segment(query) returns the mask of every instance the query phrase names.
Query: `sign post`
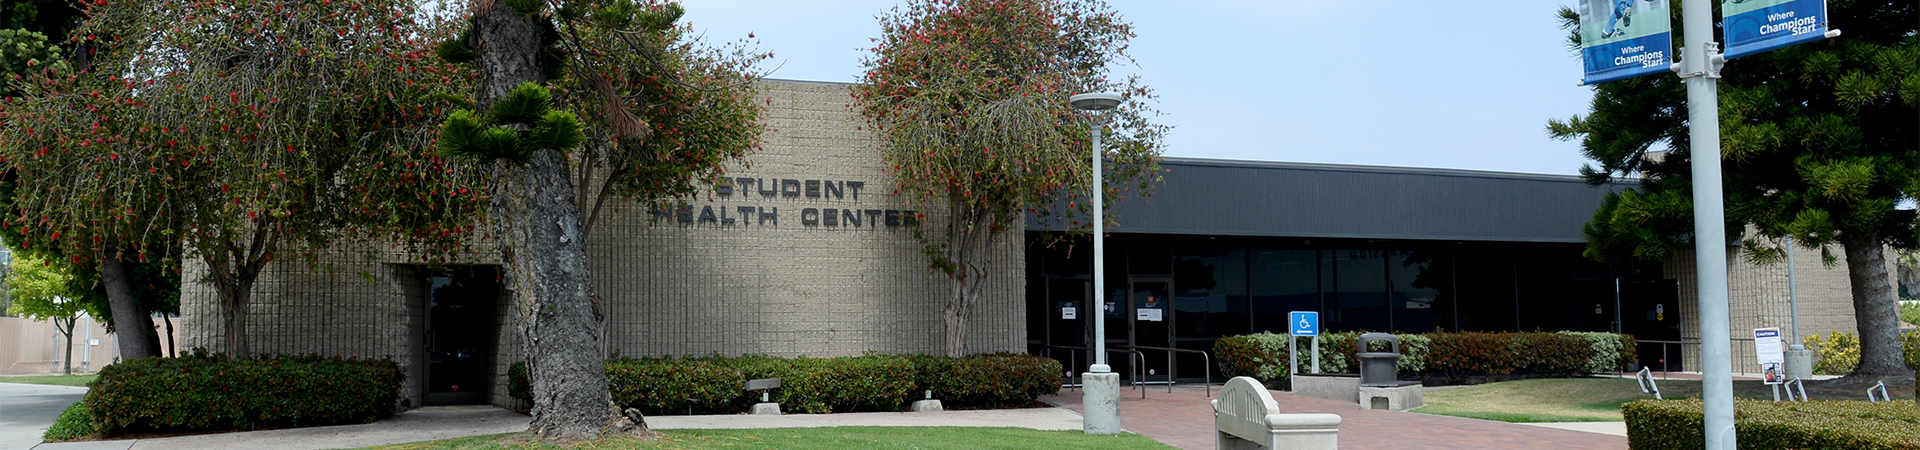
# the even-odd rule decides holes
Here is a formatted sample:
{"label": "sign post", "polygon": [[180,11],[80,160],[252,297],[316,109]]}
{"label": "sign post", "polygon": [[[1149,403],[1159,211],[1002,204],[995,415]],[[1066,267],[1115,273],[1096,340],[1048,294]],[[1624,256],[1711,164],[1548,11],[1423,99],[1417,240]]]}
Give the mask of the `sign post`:
{"label": "sign post", "polygon": [[1682,0],[1683,55],[1677,63],[1665,64],[1672,58],[1668,0],[1582,0],[1579,24],[1585,75],[1583,85],[1658,73],[1663,65],[1682,77],[1686,88],[1691,166],[1695,257],[1700,338],[1705,448],[1717,450],[1737,448],[1732,396],[1730,320],[1728,310],[1727,259],[1717,84],[1726,57],[1740,56],[1824,37],[1838,36],[1838,30],[1826,30],[1824,0],[1762,0],[1723,4],[1729,55],[1721,55],[1721,43],[1715,41],[1711,0]]}
{"label": "sign post", "polygon": [[1297,338],[1302,337],[1311,337],[1311,373],[1319,373],[1318,335],[1319,330],[1318,311],[1295,311],[1289,313],[1289,351],[1290,369],[1289,376],[1299,373],[1298,366]]}

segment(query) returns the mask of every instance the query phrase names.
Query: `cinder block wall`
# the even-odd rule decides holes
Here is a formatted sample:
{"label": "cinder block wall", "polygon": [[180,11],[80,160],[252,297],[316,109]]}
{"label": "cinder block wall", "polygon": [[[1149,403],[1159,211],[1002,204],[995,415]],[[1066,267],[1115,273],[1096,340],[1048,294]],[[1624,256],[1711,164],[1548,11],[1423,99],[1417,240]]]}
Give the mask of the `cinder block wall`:
{"label": "cinder block wall", "polygon": [[[1806,336],[1831,334],[1836,331],[1857,334],[1853,302],[1844,252],[1837,244],[1827,249],[1839,259],[1831,266],[1825,265],[1818,249],[1796,248],[1794,265],[1801,336],[1792,336],[1792,315],[1789,299],[1788,265],[1784,260],[1771,264],[1756,264],[1749,261],[1736,247],[1728,251],[1730,334],[1732,338],[1733,369],[1735,373],[1760,373],[1752,340],[1754,328],[1779,327],[1788,344],[1803,342]],[[1690,342],[1699,342],[1699,319],[1698,288],[1693,252],[1684,251],[1665,266],[1666,277],[1678,280],[1682,340]],[[1699,344],[1683,345],[1685,371],[1701,371]],[[1888,250],[1889,270],[1893,269],[1892,252]]]}
{"label": "cinder block wall", "polygon": [[[888,211],[920,210],[938,224],[945,209],[910,204],[908,197],[894,194],[875,140],[851,110],[850,84],[769,80],[761,84],[769,107],[762,149],[729,169],[729,177],[753,179],[729,191],[688,199],[685,220],[675,204],[656,217],[652,205],[613,202],[593,229],[587,246],[595,295],[606,301],[610,353],[627,356],[770,354],[784,356],[847,356],[872,351],[891,353],[939,353],[943,346],[942,312],[949,283],[930,268],[909,227],[888,224]],[[394,359],[408,372],[404,395],[419,405],[425,363],[423,318],[425,294],[416,265],[392,253],[343,250],[324,253],[318,268],[291,261],[274,262],[255,287],[250,315],[250,347],[257,353],[306,353]],[[996,268],[972,317],[969,347],[974,352],[1023,351],[1025,334],[1024,257],[1016,242],[1022,234],[1018,224],[992,253]],[[207,269],[190,258],[184,267],[183,316],[190,317],[182,345],[220,350],[223,337],[214,291],[197,282]],[[506,393],[506,368],[521,358],[518,325],[504,302],[497,310],[493,404],[514,406]],[[497,257],[484,251],[459,264],[497,264]],[[754,208],[752,218],[740,218],[741,206]],[[829,222],[822,212],[829,209],[840,213]],[[715,210],[711,221],[701,215],[709,206]],[[761,194],[762,182],[771,187],[772,195]],[[761,224],[760,212],[775,214]]]}

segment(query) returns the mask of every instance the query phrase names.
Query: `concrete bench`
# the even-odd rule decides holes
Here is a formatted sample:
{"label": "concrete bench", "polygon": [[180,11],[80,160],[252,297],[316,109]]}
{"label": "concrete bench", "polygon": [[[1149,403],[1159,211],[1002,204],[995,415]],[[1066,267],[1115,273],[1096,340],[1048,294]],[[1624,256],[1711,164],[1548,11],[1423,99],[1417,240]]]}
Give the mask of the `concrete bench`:
{"label": "concrete bench", "polygon": [[1227,382],[1217,399],[1212,401],[1216,422],[1216,447],[1223,450],[1258,449],[1316,449],[1333,450],[1337,448],[1337,433],[1341,418],[1334,414],[1281,414],[1270,392],[1256,380],[1250,377],[1235,377]]}

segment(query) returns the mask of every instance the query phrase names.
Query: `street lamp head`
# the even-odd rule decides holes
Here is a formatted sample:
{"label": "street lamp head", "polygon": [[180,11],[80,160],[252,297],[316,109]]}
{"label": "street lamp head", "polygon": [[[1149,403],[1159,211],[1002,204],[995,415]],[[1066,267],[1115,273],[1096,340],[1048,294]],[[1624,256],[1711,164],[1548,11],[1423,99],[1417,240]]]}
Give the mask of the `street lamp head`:
{"label": "street lamp head", "polygon": [[1121,95],[1112,93],[1086,93],[1082,94],[1074,95],[1070,98],[1071,104],[1075,109],[1089,111],[1103,111],[1112,109],[1116,107],[1122,102],[1123,98]]}

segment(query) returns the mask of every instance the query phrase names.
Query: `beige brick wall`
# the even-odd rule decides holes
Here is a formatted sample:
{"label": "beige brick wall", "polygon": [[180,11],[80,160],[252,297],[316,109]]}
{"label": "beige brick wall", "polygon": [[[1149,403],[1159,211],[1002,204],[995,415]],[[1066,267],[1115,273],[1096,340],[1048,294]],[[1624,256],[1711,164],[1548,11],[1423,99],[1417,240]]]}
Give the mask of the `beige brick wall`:
{"label": "beige brick wall", "polygon": [[[1747,260],[1737,248],[1730,249],[1728,267],[1730,335],[1733,339],[1732,352],[1734,373],[1759,373],[1752,340],[1754,328],[1778,327],[1789,344],[1803,341],[1805,336],[1829,334],[1836,331],[1857,334],[1850,286],[1844,252],[1837,244],[1827,249],[1838,259],[1831,267],[1825,264],[1819,250],[1802,248],[1795,249],[1794,273],[1801,337],[1792,336],[1792,313],[1790,308],[1788,267],[1785,261],[1769,264],[1756,264]],[[1700,339],[1698,293],[1693,254],[1687,250],[1666,265],[1666,277],[1678,280],[1682,341],[1696,342]],[[1696,344],[1683,345],[1685,370],[1700,371],[1700,346]]]}
{"label": "beige brick wall", "polygon": [[[939,208],[917,207],[894,193],[871,132],[861,130],[850,108],[850,84],[768,81],[762,85],[770,102],[762,149],[728,170],[729,177],[795,181],[799,194],[762,195],[756,185],[688,200],[689,223],[673,215],[655,220],[648,205],[618,203],[595,224],[587,246],[595,294],[606,301],[610,352],[626,356],[770,354],[784,356],[840,356],[867,353],[938,353],[948,282],[930,269],[908,228],[886,225],[885,211],[920,210],[937,222]],[[417,404],[421,399],[423,287],[413,265],[395,256],[370,258],[361,250],[325,253],[318,268],[295,262],[274,262],[255,288],[249,342],[257,353],[307,353],[396,359],[408,370],[407,396]],[[993,253],[997,267],[973,317],[969,345],[973,351],[1024,351],[1024,258],[1017,241],[1023,233],[1016,227]],[[190,260],[184,273],[183,315],[199,319],[183,334],[184,346],[222,347],[214,292],[199,281],[206,269]],[[493,402],[507,406],[505,368],[519,358],[520,338],[512,316],[498,319]],[[841,211],[833,221],[802,222],[806,209]],[[740,207],[755,207],[755,218],[739,221]],[[762,225],[757,216],[762,207],[778,217]],[[465,263],[488,264],[491,256],[481,253]],[[699,216],[706,207],[716,208],[714,221]],[[844,220],[848,210],[859,216],[858,227]],[[850,181],[863,183],[856,196]],[[821,182],[835,183],[839,196]],[[721,224],[721,211],[734,222]]]}

